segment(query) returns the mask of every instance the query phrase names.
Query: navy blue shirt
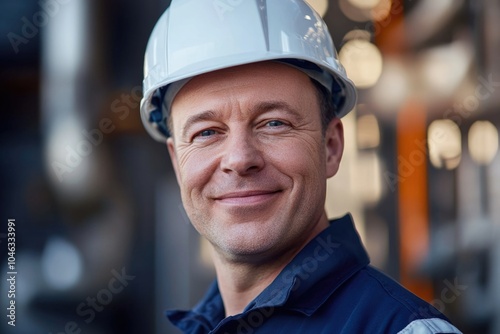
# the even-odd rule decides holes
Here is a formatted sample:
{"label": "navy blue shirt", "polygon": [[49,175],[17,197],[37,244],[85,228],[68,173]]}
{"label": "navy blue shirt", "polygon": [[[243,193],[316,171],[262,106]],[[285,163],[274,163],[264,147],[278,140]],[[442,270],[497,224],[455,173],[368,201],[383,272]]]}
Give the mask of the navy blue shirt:
{"label": "navy blue shirt", "polygon": [[460,333],[438,310],[414,295],[390,278],[369,265],[369,258],[354,227],[350,214],[333,221],[330,226],[306,245],[267,288],[250,303],[241,314],[225,317],[224,305],[216,282],[215,281],[201,302],[190,311],[168,311],[167,315],[171,322],[185,333],[195,334],[216,333],[226,334],[283,333],[347,333],[405,333]]}

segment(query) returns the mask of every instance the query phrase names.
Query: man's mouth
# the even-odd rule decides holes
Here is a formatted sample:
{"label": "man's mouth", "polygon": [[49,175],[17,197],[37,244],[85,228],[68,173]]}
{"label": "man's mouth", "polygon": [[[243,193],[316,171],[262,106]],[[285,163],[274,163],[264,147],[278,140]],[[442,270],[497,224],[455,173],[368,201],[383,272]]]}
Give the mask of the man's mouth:
{"label": "man's mouth", "polygon": [[222,204],[233,205],[238,205],[242,206],[247,205],[254,205],[269,201],[271,199],[281,192],[281,190],[250,190],[248,191],[242,191],[232,192],[226,193],[220,196],[215,197],[216,201]]}

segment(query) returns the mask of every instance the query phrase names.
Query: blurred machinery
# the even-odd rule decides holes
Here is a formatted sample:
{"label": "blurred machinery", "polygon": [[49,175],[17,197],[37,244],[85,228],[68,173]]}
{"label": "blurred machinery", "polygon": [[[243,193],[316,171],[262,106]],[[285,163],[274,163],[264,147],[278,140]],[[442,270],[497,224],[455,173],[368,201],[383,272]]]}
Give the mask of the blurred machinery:
{"label": "blurred machinery", "polygon": [[[73,320],[87,333],[175,333],[163,317],[163,309],[193,306],[214,276],[205,241],[199,238],[184,213],[165,148],[149,139],[140,125],[138,106],[142,76],[143,53],[151,28],[170,2],[166,0],[139,2],[131,0],[13,1],[0,0],[0,27],[5,38],[0,41],[1,81],[5,111],[2,115],[1,151],[2,211],[20,221],[18,259],[24,274],[19,276],[20,305],[25,321],[18,327],[28,333],[37,330],[59,332]],[[466,333],[500,333],[500,245],[498,241],[500,218],[500,164],[499,146],[500,109],[500,2],[491,0],[309,0],[327,21],[344,65],[361,92],[356,111],[343,120],[346,131],[345,155],[339,174],[328,183],[327,211],[331,217],[351,211],[374,263],[441,310]],[[105,290],[111,278],[123,269],[135,279],[88,323],[76,310],[81,303]]]}
{"label": "blurred machinery", "polygon": [[361,92],[356,117],[344,121],[350,141],[357,145],[347,145],[341,176],[332,180],[327,207],[332,216],[349,207],[360,224],[359,228],[374,262],[396,277],[406,286],[444,312],[467,333],[500,333],[500,294],[498,284],[500,265],[498,234],[500,219],[500,158],[498,151],[500,116],[497,110],[500,106],[500,69],[497,60],[500,53],[500,4],[496,1],[426,1],[375,1],[339,0],[338,7],[330,5],[331,13],[342,12],[351,22],[351,29],[344,34],[340,57]]}

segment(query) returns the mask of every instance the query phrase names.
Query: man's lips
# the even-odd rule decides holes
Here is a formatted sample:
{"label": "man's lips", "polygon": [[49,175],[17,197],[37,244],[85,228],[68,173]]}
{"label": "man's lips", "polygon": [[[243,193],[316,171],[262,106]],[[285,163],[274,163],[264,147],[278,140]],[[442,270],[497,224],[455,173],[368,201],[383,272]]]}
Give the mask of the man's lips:
{"label": "man's lips", "polygon": [[242,191],[226,193],[220,196],[214,198],[217,202],[225,204],[240,205],[245,205],[258,204],[267,201],[277,194],[281,192],[281,190],[253,190],[249,191]]}

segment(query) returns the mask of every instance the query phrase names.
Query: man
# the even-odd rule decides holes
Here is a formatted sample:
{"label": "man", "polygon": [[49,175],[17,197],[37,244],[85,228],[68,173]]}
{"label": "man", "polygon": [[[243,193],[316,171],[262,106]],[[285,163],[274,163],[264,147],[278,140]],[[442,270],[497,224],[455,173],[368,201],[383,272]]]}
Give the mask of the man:
{"label": "man", "polygon": [[184,207],[193,225],[212,245],[217,279],[204,298],[193,310],[170,312],[169,319],[185,333],[459,333],[442,314],[369,265],[369,261],[349,216],[329,222],[325,212],[326,180],[338,171],[344,144],[341,117],[352,109],[356,100],[355,90],[338,61],[327,27],[318,15],[300,0],[246,1],[217,2],[202,0],[174,0],[153,31],[146,53],[144,96],[141,106],[141,115],[148,131],[157,139],[166,141],[180,189]]}

